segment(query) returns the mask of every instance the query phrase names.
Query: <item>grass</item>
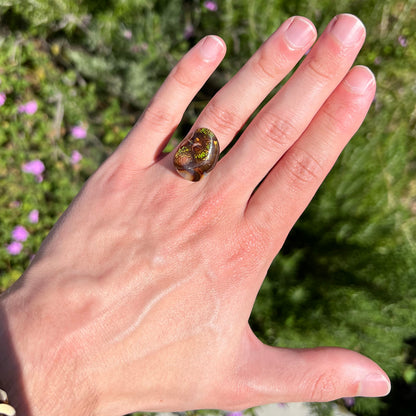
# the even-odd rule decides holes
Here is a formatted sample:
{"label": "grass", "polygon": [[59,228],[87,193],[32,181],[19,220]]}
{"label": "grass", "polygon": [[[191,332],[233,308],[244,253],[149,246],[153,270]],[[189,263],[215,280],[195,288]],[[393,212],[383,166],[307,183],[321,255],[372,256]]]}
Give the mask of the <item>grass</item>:
{"label": "grass", "polygon": [[[376,98],[365,122],[290,235],[282,252],[274,261],[254,309],[250,323],[261,338],[273,345],[296,347],[323,345],[337,345],[360,351],[377,361],[393,377],[394,389],[389,399],[358,399],[352,411],[364,415],[383,415],[400,406],[403,415],[415,413],[415,403],[402,396],[416,385],[415,327],[416,291],[414,281],[416,270],[416,181],[415,177],[416,91],[414,76],[416,69],[415,1],[312,1],[226,0],[218,2],[218,11],[210,11],[199,1],[114,0],[98,5],[95,1],[23,0],[18,3],[0,0],[0,94],[6,99],[0,109],[0,290],[4,290],[19,277],[53,224],[92,172],[122,140],[177,60],[204,35],[214,33],[223,37],[228,47],[226,59],[191,104],[173,138],[183,137],[209,99],[287,17],[296,14],[308,16],[321,32],[335,14],[345,12],[357,14],[367,26],[367,41],[356,63],[370,66],[376,76],[378,87]],[[7,248],[12,241],[12,230],[22,224],[30,233],[20,253],[12,256]],[[41,181],[34,174],[22,172],[22,165],[38,158],[45,166]],[[19,106],[36,100],[38,110],[31,115],[19,111]],[[84,139],[75,138],[72,129],[77,126],[87,131]],[[34,209],[39,210],[39,222],[31,223],[27,215]],[[83,157],[74,164],[74,151]]]}

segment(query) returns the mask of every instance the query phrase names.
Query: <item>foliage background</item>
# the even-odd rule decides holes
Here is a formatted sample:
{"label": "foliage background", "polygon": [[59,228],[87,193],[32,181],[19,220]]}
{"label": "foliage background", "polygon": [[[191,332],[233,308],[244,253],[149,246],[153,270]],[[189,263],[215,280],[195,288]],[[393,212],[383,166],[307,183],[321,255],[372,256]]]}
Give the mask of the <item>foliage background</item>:
{"label": "foliage background", "polygon": [[[197,96],[187,112],[173,139],[182,137],[210,98],[285,19],[294,14],[308,16],[321,32],[334,15],[343,12],[357,14],[366,25],[369,36],[357,62],[374,70],[378,85],[376,99],[365,122],[290,235],[282,252],[274,261],[254,309],[250,323],[262,339],[273,345],[293,347],[336,345],[359,351],[377,361],[393,379],[393,391],[387,399],[357,399],[352,410],[359,415],[416,414],[416,236],[416,164],[414,140],[416,135],[416,36],[414,31],[416,4],[415,0],[346,0],[334,1],[231,0],[217,1],[217,11],[198,0],[113,0],[104,2],[73,0],[0,0],[0,92],[6,99],[0,110],[0,290],[4,290],[19,277],[51,227],[88,177],[121,141],[175,63],[199,39],[210,32],[223,36],[228,48],[226,59]],[[11,255],[8,250],[13,228],[22,224],[30,233],[19,254]],[[45,165],[42,181],[22,170],[22,165],[37,158]],[[32,114],[19,111],[20,105],[35,100],[38,110]],[[78,125],[88,133],[84,139],[76,139],[71,129]],[[33,223],[27,219],[33,209],[39,210],[39,222]],[[75,164],[70,155],[78,151],[84,157]]]}

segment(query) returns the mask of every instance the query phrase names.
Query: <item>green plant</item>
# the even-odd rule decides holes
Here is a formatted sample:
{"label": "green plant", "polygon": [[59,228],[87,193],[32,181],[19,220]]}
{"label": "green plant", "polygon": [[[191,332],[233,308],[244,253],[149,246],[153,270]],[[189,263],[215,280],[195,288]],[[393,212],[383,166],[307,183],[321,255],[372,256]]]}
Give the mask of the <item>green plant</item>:
{"label": "green plant", "polygon": [[[416,37],[413,28],[416,17],[415,0],[388,0],[382,3],[372,0],[311,1],[227,0],[218,2],[218,11],[211,11],[197,0],[113,0],[109,2],[48,0],[23,0],[16,2],[0,0],[0,101],[5,101],[0,107],[0,290],[4,290],[20,276],[53,224],[94,170],[121,141],[177,60],[202,36],[212,33],[222,36],[228,45],[227,57],[190,106],[173,138],[183,137],[209,99],[238,69],[271,33],[290,15],[299,14],[309,17],[321,32],[334,14],[342,12],[356,13],[367,26],[368,38],[357,63],[369,65],[376,75],[378,86],[376,99],[363,126],[344,153],[308,209],[299,221],[270,269],[255,306],[251,320],[252,327],[266,341],[277,346],[304,347],[322,345],[338,345],[359,351],[376,360],[400,385],[413,386],[415,364],[409,361],[406,340],[416,335],[416,291],[414,283],[416,268],[416,182],[415,178],[416,94],[414,75],[416,71]],[[389,409],[389,402],[376,399],[358,399],[353,410],[360,415],[381,415]],[[20,224],[29,232],[19,254],[11,255],[12,232]],[[44,171],[39,174],[24,173],[21,167],[36,159],[43,163]],[[33,101],[37,102],[37,111],[27,113],[22,106]],[[40,221],[32,223],[28,214],[37,209]],[[86,132],[86,138],[76,138],[75,126]]]}

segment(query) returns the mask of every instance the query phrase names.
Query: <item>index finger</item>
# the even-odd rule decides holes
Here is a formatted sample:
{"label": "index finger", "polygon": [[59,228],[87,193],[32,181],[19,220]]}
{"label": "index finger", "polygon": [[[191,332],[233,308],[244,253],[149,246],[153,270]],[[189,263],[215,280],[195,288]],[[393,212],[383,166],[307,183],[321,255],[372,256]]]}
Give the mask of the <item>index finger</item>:
{"label": "index finger", "polygon": [[179,123],[187,107],[197,92],[203,85],[224,57],[226,50],[223,40],[216,36],[209,35],[197,43],[177,64],[170,73],[139,119],[122,144],[120,150],[126,158],[133,157],[135,167],[145,167],[155,162],[175,129]]}

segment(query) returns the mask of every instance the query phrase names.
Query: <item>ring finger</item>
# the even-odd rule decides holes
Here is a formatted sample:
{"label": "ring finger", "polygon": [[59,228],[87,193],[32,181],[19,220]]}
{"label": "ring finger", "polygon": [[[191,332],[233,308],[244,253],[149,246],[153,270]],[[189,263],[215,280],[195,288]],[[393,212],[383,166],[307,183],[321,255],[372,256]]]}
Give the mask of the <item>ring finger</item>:
{"label": "ring finger", "polygon": [[280,27],[259,49],[240,70],[212,99],[195,122],[195,127],[207,127],[216,132],[222,150],[228,145],[250,116],[270,92],[289,72],[312,44],[316,37],[316,29],[310,21],[303,17],[295,16],[284,22]]}

